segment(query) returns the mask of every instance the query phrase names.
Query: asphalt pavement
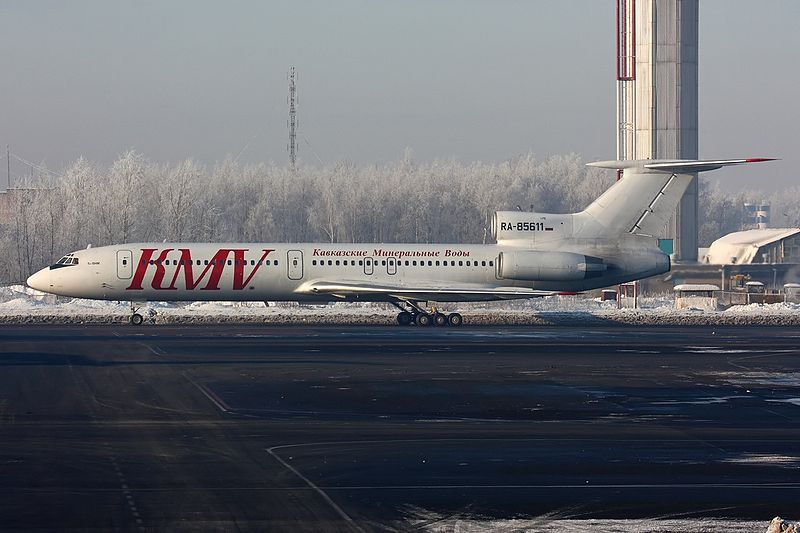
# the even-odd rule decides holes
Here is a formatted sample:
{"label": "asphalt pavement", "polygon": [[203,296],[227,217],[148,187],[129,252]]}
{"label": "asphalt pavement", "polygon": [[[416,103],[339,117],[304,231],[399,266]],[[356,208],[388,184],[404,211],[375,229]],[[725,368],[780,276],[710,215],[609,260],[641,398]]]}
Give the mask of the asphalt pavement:
{"label": "asphalt pavement", "polygon": [[27,326],[0,326],[0,530],[243,531],[392,531],[432,526],[441,518],[595,518],[718,517],[767,521],[775,515],[793,516],[800,498],[800,328],[508,327],[443,328],[271,326]]}

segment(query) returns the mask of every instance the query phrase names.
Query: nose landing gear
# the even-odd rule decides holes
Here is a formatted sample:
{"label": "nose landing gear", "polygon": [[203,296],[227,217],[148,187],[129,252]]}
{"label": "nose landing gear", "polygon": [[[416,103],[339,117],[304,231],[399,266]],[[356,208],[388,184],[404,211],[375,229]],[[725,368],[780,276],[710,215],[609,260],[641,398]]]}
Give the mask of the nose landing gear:
{"label": "nose landing gear", "polygon": [[405,301],[404,303],[408,306],[408,310],[404,309],[398,302],[390,302],[401,311],[397,316],[397,323],[402,326],[416,325],[421,327],[436,326],[441,327],[448,326],[457,327],[463,325],[463,317],[458,313],[445,314],[438,311],[435,308],[429,313],[416,302]]}
{"label": "nose landing gear", "polygon": [[139,313],[139,306],[133,302],[130,302],[131,315],[129,319],[130,325],[138,326],[142,324],[145,318]]}

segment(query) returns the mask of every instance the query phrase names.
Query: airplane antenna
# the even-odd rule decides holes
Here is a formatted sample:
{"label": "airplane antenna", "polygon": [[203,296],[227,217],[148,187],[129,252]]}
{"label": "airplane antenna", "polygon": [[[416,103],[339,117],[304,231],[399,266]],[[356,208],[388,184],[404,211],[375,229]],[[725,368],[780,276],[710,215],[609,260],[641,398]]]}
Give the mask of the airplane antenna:
{"label": "airplane antenna", "polygon": [[289,84],[288,88],[289,96],[288,94],[289,116],[287,125],[289,130],[289,141],[288,148],[290,165],[292,170],[296,170],[296,160],[297,150],[296,141],[298,121],[297,117],[296,71],[294,66],[291,66],[288,73],[288,78]]}

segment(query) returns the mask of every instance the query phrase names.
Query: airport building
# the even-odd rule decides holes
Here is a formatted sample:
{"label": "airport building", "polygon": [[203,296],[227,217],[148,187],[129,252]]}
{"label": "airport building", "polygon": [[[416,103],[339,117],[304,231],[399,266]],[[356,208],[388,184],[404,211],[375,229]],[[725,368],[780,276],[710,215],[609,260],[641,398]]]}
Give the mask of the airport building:
{"label": "airport building", "polygon": [[754,229],[736,232],[723,236],[712,243],[705,258],[705,262],[718,265],[753,264],[769,264],[800,263],[800,228],[774,228],[770,229]]}

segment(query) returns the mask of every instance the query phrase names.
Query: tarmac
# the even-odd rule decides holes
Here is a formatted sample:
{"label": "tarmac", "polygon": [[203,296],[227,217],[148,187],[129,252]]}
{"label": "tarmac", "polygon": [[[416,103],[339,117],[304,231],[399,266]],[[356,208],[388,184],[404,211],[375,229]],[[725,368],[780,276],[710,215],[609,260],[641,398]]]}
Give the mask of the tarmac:
{"label": "tarmac", "polygon": [[718,517],[769,522],[776,515],[792,517],[800,500],[800,328],[664,327],[490,327],[434,328],[230,325],[175,326],[0,325],[0,530],[197,531],[389,531],[434,528],[443,517],[475,520],[583,518],[648,519],[663,517]]}

